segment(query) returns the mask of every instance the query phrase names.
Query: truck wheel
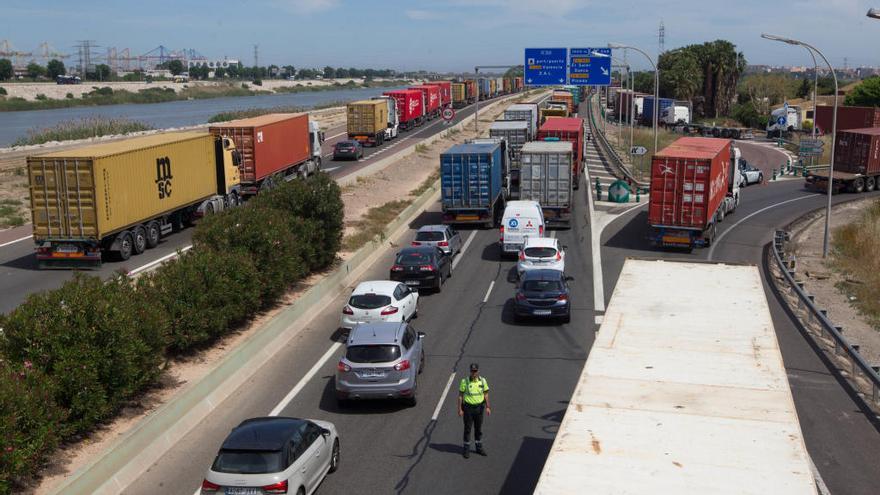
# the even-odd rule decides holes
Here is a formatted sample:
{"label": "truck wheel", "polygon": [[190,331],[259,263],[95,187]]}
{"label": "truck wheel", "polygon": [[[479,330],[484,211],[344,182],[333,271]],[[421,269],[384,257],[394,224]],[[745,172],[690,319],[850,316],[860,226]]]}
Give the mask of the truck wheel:
{"label": "truck wheel", "polygon": [[238,195],[234,192],[232,192],[228,194],[227,199],[227,205],[229,208],[233,208],[239,205],[239,199]]}
{"label": "truck wheel", "polygon": [[864,179],[860,177],[859,177],[852,182],[852,192],[856,193],[860,193],[864,191],[865,186]]}
{"label": "truck wheel", "polygon": [[146,226],[146,244],[148,248],[152,248],[156,247],[159,243],[161,235],[161,231],[158,222],[154,221],[150,221]]}
{"label": "truck wheel", "polygon": [[147,246],[146,233],[145,229],[141,226],[138,226],[133,229],[132,233],[133,241],[133,254],[141,254],[146,250]]}
{"label": "truck wheel", "polygon": [[867,177],[865,183],[865,191],[868,192],[873,191],[876,187],[876,178],[874,177]]}
{"label": "truck wheel", "polygon": [[116,253],[120,261],[125,261],[129,260],[132,254],[133,250],[133,239],[131,233],[127,231],[123,231],[122,233],[118,234],[119,240],[119,249]]}

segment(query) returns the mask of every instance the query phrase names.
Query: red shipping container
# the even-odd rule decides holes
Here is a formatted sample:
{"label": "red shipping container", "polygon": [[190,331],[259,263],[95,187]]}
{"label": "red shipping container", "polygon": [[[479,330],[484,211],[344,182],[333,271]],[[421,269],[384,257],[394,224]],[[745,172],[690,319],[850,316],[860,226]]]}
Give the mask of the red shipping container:
{"label": "red shipping container", "polygon": [[424,93],[425,99],[425,115],[431,115],[438,112],[441,106],[440,93],[440,87],[433,85],[420,85],[408,88],[411,90],[418,90]]}
{"label": "red shipping container", "polygon": [[270,114],[251,118],[237,120],[209,127],[211,135],[231,137],[237,149],[241,152],[242,158],[240,168],[243,191],[248,194],[256,193],[259,184],[263,179],[291,167],[302,163],[310,158],[309,119],[307,114]]}
{"label": "red shipping container", "polygon": [[452,102],[451,87],[452,81],[434,81],[430,84],[435,85],[440,87],[440,102],[441,108],[450,107]]}
{"label": "red shipping container", "polygon": [[400,123],[406,125],[403,127],[409,127],[410,123],[417,121],[424,115],[424,97],[422,91],[406,89],[408,90],[396,90],[384,92],[383,95],[392,97],[396,100]]}
{"label": "red shipping container", "polygon": [[468,100],[472,102],[476,99],[478,93],[477,88],[477,81],[472,79],[464,81],[466,85],[466,92]]}
{"label": "red shipping container", "polygon": [[730,173],[731,141],[726,139],[695,137],[682,137],[677,140],[654,156],[652,160],[649,208],[649,223],[656,228],[661,226],[705,230],[727,194]]}
{"label": "red shipping container", "polygon": [[835,148],[835,172],[845,172],[857,174],[867,174],[871,175],[880,173],[880,127],[853,129],[837,132]]}
{"label": "red shipping container", "polygon": [[[838,106],[837,121],[836,131],[855,129],[861,129],[875,127],[880,127],[880,108],[870,107],[856,107]],[[820,106],[816,108],[816,116],[815,121],[820,131],[827,134],[832,132],[833,106]]]}
{"label": "red shipping container", "polygon": [[571,142],[574,154],[573,171],[573,177],[575,188],[579,188],[579,178],[583,165],[584,141],[584,128],[582,119],[575,117],[560,117],[546,120],[539,130],[537,136],[536,140],[543,140],[546,138],[558,138],[562,140]]}

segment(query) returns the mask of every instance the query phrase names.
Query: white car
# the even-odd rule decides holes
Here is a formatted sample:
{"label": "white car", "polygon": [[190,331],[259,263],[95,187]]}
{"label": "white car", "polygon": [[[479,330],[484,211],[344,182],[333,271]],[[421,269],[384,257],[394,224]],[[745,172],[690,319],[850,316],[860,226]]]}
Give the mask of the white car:
{"label": "white car", "polygon": [[763,175],[762,171],[750,165],[747,164],[740,167],[741,182],[740,187],[744,187],[753,184],[759,184],[763,182]]}
{"label": "white car", "polygon": [[417,289],[412,289],[402,282],[392,281],[367,281],[359,284],[354,290],[342,311],[340,326],[344,329],[350,330],[359,324],[379,322],[401,322],[408,321],[417,316],[419,295]]}
{"label": "white car", "polygon": [[229,433],[202,482],[201,494],[232,495],[294,494],[301,495],[314,492],[327,474],[338,469],[340,445],[336,428],[331,422],[283,417],[265,417],[245,420]]}
{"label": "white car", "polygon": [[517,264],[517,272],[520,277],[524,272],[535,269],[550,269],[564,272],[565,264],[565,254],[564,249],[560,246],[558,238],[528,237],[519,253],[519,260]]}

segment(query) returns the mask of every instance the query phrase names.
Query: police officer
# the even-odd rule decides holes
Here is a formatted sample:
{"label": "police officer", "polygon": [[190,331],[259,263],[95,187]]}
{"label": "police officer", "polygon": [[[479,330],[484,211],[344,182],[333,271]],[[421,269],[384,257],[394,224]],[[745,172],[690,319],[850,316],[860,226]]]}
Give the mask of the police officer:
{"label": "police officer", "polygon": [[476,453],[485,456],[487,455],[482,445],[482,433],[483,411],[488,415],[492,414],[489,402],[489,387],[486,379],[479,375],[479,367],[478,363],[471,363],[470,368],[470,376],[461,380],[459,388],[458,411],[464,422],[463,447],[463,458],[469,458],[470,446],[470,434],[472,426],[474,430],[475,449]]}

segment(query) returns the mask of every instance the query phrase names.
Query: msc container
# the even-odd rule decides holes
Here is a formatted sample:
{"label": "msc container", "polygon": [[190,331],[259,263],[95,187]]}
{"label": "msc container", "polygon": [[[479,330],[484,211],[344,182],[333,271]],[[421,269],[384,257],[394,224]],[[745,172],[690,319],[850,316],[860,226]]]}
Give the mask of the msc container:
{"label": "msc container", "polygon": [[505,146],[500,143],[487,143],[485,144],[462,144],[451,147],[440,155],[441,189],[441,199],[444,223],[475,223],[493,227],[499,212],[503,205],[503,181],[506,174]]}
{"label": "msc container", "polygon": [[[839,106],[837,114],[837,120],[836,131],[840,131],[854,129],[861,129],[873,127],[880,127],[880,108],[872,107],[857,107]],[[819,130],[825,133],[830,133],[832,129],[833,106],[816,106],[816,115],[814,120]]]}
{"label": "msc container", "polygon": [[422,124],[425,113],[425,98],[423,92],[419,90],[408,89],[404,90],[396,90],[384,92],[383,95],[396,99],[401,128],[405,130]]}
{"label": "msc container", "polygon": [[241,169],[242,192],[247,195],[252,195],[257,193],[265,180],[277,174],[282,174],[311,158],[311,152],[309,126],[309,118],[307,114],[269,114],[262,116],[237,120],[211,126],[208,131],[215,136],[224,136],[232,139],[242,156]]}
{"label": "msc container", "polygon": [[417,90],[422,92],[425,99],[425,115],[429,120],[439,116],[441,106],[440,91],[440,87],[433,85],[419,85],[417,86],[413,86],[408,89],[413,90]]}
{"label": "msc container", "polygon": [[731,141],[727,139],[692,137],[682,137],[652,157],[649,208],[649,223],[655,230],[651,237],[654,244],[665,247],[680,247],[689,248],[708,245],[715,238],[716,215],[728,192],[731,161]]}
{"label": "msc container", "polygon": [[465,83],[452,83],[451,88],[452,104],[454,108],[459,108],[463,107],[467,105],[467,88]]}
{"label": "msc container", "polygon": [[369,144],[380,145],[384,140],[389,120],[387,100],[362,100],[349,103],[347,107],[347,130],[348,138]]}
{"label": "msc container", "polygon": [[570,144],[563,142],[550,142],[534,141],[525,144],[521,150],[521,159],[519,199],[537,201],[541,207],[548,227],[554,225],[569,227],[571,222],[573,177],[571,172],[573,154]]}
{"label": "msc container", "polygon": [[546,120],[539,130],[537,140],[558,139],[564,141],[569,141],[573,152],[572,171],[573,189],[579,189],[579,179],[583,166],[584,140],[584,128],[582,119],[575,117],[567,117],[563,118],[555,118]]}
{"label": "msc container", "polygon": [[[653,96],[646,96],[643,98],[642,109],[642,121],[646,123],[653,122],[654,102]],[[660,98],[659,100],[658,119],[663,110],[673,105],[674,104],[674,100],[670,98]]]}
{"label": "msc container", "polygon": [[452,83],[449,81],[432,81],[431,84],[440,87],[440,104],[441,108],[445,108],[450,106],[452,102],[451,87]]}
{"label": "msc container", "polygon": [[526,121],[529,125],[529,135],[528,140],[532,140],[537,135],[539,114],[537,103],[523,103],[521,104],[515,104],[511,105],[504,111],[503,116],[504,120],[514,121],[519,120]]}
{"label": "msc container", "polygon": [[[161,235],[196,218],[207,201],[217,199],[218,195],[234,194],[239,178],[233,155],[234,146],[230,140],[216,138],[202,130],[152,135],[27,157],[33,231],[39,267],[100,266],[103,251],[124,260],[158,244]],[[224,202],[210,205],[207,211],[222,209]]]}

